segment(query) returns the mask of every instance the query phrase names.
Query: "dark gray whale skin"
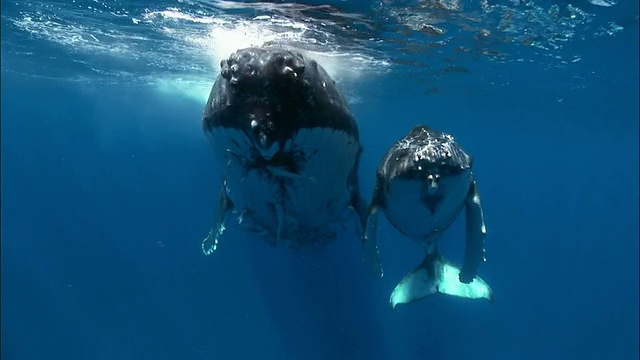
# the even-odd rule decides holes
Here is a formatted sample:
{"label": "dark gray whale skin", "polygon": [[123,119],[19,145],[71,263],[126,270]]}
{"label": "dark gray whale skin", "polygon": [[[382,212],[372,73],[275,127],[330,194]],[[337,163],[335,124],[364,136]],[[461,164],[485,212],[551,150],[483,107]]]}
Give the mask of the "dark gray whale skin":
{"label": "dark gray whale skin", "polygon": [[[328,127],[344,131],[358,140],[359,135],[357,124],[349,109],[345,100],[333,81],[322,67],[314,60],[308,59],[298,52],[275,47],[240,49],[225,60],[221,61],[221,71],[214,84],[204,111],[203,126],[205,132],[209,132],[215,127],[233,127],[239,129],[252,136],[257,143],[264,142],[264,147],[269,147],[275,142],[281,143],[291,138],[294,132],[302,128]],[[258,123],[251,127],[251,120]]]}
{"label": "dark gray whale skin", "polygon": [[315,61],[294,50],[271,46],[240,49],[221,62],[221,71],[214,83],[203,113],[203,130],[223,168],[222,177],[224,184],[220,192],[219,206],[213,227],[203,243],[203,252],[210,255],[217,247],[218,241],[225,229],[225,218],[232,212],[244,228],[259,234],[271,244],[285,243],[294,247],[333,240],[347,208],[356,210],[359,230],[365,225],[366,205],[360,195],[357,174],[362,147],[359,140],[358,126],[344,98],[327,72]]}

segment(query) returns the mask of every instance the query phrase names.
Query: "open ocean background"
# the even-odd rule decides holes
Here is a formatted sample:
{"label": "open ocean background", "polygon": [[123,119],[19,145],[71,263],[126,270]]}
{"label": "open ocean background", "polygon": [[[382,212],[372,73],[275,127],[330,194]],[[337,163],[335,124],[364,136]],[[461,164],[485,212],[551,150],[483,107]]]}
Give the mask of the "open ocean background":
{"label": "open ocean background", "polygon": [[[214,1],[2,1],[1,166],[1,310],[2,359],[157,359],[638,359],[638,347],[638,218],[639,194],[638,171],[638,2],[634,0],[603,1],[564,0],[423,0],[281,3]],[[222,59],[239,48],[269,40],[306,51],[330,72],[347,98],[359,124],[364,150],[359,173],[364,196],[371,195],[376,167],[384,151],[421,122],[453,135],[472,157],[487,222],[487,260],[479,273],[494,288],[495,304],[439,295],[392,310],[387,302],[394,285],[423,259],[421,247],[398,234],[382,216],[378,231],[385,277],[371,279],[362,263],[359,242],[348,230],[324,249],[294,252],[269,246],[254,235],[230,228],[213,256],[203,256],[200,245],[212,222],[220,183],[218,167],[200,126],[203,106]],[[446,256],[461,263],[465,223],[457,221],[440,243]]]}

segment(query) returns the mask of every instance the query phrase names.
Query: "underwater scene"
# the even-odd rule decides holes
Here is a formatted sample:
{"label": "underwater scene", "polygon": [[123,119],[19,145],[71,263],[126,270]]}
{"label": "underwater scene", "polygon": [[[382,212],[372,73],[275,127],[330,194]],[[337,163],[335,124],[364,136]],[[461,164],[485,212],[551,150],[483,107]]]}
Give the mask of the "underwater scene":
{"label": "underwater scene", "polygon": [[1,1],[1,359],[147,359],[402,360],[425,359],[637,359],[639,355],[639,78],[638,1],[625,0],[307,0],[303,1],[171,0],[144,2],[126,0]]}

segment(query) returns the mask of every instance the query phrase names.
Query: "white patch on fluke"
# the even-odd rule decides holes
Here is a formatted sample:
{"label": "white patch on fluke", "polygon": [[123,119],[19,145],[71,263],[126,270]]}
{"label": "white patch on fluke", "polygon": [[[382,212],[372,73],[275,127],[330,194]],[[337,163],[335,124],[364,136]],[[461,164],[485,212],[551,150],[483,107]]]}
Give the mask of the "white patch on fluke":
{"label": "white patch on fluke", "polygon": [[493,302],[493,296],[491,288],[484,280],[479,277],[475,277],[470,283],[466,284],[459,281],[459,277],[460,269],[452,265],[442,258],[436,259],[432,262],[426,261],[413,271],[402,279],[400,283],[395,287],[390,297],[389,303],[393,309],[399,304],[406,304],[426,297],[439,292],[439,293],[471,299],[486,299]]}
{"label": "white patch on fluke", "polygon": [[462,283],[459,280],[460,269],[448,263],[445,263],[442,268],[441,278],[439,280],[438,284],[439,292],[450,295],[473,299],[492,299],[492,291],[486,282],[479,277],[475,277],[472,282],[468,284]]}

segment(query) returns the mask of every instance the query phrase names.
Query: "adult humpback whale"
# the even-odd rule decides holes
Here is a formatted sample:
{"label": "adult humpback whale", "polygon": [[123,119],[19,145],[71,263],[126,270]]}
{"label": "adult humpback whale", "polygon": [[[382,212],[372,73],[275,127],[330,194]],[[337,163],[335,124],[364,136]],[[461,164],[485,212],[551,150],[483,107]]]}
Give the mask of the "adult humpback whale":
{"label": "adult humpback whale", "polygon": [[[484,238],[486,231],[480,200],[475,180],[471,170],[472,160],[455,141],[452,136],[421,125],[413,128],[406,137],[396,142],[383,157],[376,174],[376,184],[370,206],[365,236],[365,242],[369,249],[375,249],[377,214],[381,208],[391,224],[404,235],[415,240],[422,245],[426,254],[421,264],[401,280],[392,293],[390,303],[394,309],[397,304],[408,303],[438,292],[461,297],[493,299],[492,291],[485,281],[477,276],[478,267],[484,260]],[[438,253],[437,242],[445,231],[455,220],[464,207],[466,218],[466,242],[463,266],[461,270],[452,265]]]}
{"label": "adult humpback whale", "polygon": [[269,243],[298,247],[321,243],[334,239],[338,230],[342,228],[349,209],[354,209],[359,219],[358,228],[363,229],[366,213],[366,205],[360,196],[357,175],[361,147],[358,128],[345,100],[325,70],[316,62],[295,51],[279,47],[267,46],[240,49],[221,62],[221,71],[214,83],[204,111],[203,128],[216,156],[221,164],[223,185],[219,195],[219,204],[212,229],[202,243],[203,253],[210,254],[216,250],[219,239],[225,229],[226,218],[232,213],[244,228],[260,234]]}

